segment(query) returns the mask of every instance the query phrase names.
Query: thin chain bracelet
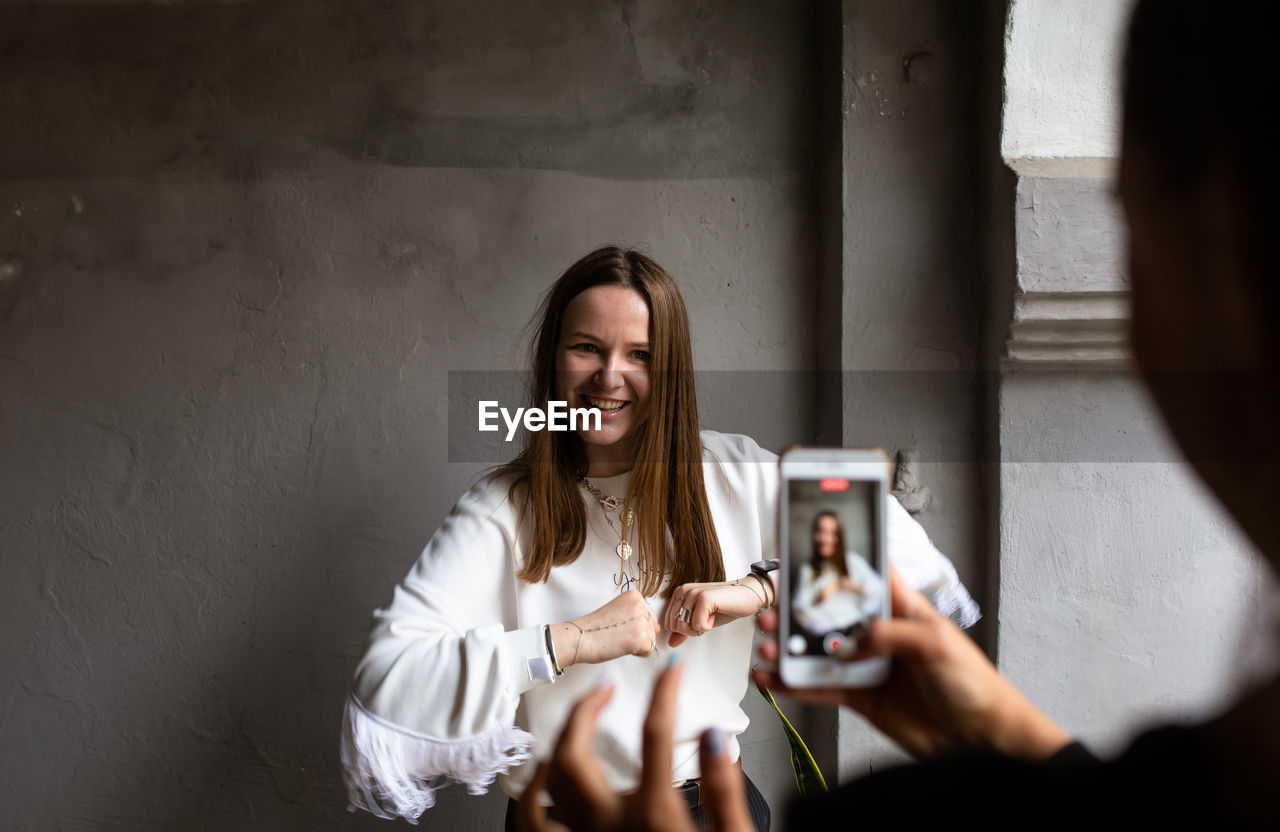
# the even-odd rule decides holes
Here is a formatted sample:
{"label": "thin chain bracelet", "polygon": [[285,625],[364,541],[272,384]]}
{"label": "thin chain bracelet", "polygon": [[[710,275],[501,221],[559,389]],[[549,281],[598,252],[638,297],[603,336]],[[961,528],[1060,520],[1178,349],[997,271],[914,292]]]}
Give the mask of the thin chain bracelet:
{"label": "thin chain bracelet", "polygon": [[585,629],[572,620],[565,622],[579,630],[579,636],[575,647],[574,664],[577,664],[580,652],[581,641],[584,635],[589,632],[596,632],[615,628],[641,617],[637,615],[629,617],[613,623]]}
{"label": "thin chain bracelet", "polygon": [[758,614],[769,607],[769,602],[763,591],[763,583],[756,575],[752,574],[735,580],[729,583],[735,586],[746,586],[750,589],[752,588],[741,582],[749,578],[756,578],[756,582],[761,586],[759,590],[752,589],[753,593],[761,598],[762,604],[757,610],[755,614]]}

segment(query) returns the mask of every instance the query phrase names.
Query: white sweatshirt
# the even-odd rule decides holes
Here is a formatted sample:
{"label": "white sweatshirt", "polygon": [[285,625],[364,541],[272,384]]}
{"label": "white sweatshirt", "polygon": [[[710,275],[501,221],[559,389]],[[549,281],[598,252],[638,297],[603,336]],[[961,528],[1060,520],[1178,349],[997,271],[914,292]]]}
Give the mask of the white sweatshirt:
{"label": "white sweatshirt", "polygon": [[[610,526],[598,501],[583,489],[588,525],[585,549],[573,563],[554,568],[547,583],[528,584],[516,578],[531,536],[508,497],[509,479],[489,475],[462,496],[395,593],[391,605],[377,611],[346,708],[341,756],[351,804],[382,817],[416,818],[435,803],[434,789],[450,782],[464,783],[472,793],[483,793],[499,774],[505,793],[519,798],[534,770],[529,760],[548,756],[574,702],[593,687],[612,680],[616,691],[600,717],[595,750],[614,788],[628,792],[639,785],[642,728],[653,682],[667,662],[666,631],[659,635],[657,652],[649,657],[626,656],[603,664],[572,666],[553,682],[535,679],[529,663],[547,657],[543,625],[566,621],[597,609],[617,595],[619,516]],[[704,481],[728,580],[748,575],[751,562],[774,556],[777,538],[778,459],[747,437],[703,431]],[[747,689],[754,621],[748,617],[723,625],[676,648],[685,663],[675,734],[673,782],[699,777],[697,737],[713,725],[727,733],[731,757],[739,756],[737,737],[749,723],[740,703]],[[978,610],[948,561],[895,499],[886,500],[888,557],[909,584],[924,591],[944,613],[965,627],[977,620]],[[630,473],[591,481],[601,492],[624,497]],[[655,596],[648,601],[659,620],[667,601]]]}

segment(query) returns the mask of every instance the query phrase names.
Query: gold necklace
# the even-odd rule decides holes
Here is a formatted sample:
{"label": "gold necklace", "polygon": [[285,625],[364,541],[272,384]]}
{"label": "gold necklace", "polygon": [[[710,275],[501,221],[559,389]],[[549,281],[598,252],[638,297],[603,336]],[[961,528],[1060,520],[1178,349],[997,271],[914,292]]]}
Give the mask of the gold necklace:
{"label": "gold necklace", "polygon": [[606,494],[602,491],[594,486],[585,476],[579,477],[579,484],[590,492],[600,503],[603,509],[607,512],[613,512],[621,502],[618,497]]}
{"label": "gold necklace", "polygon": [[622,592],[630,590],[639,580],[637,566],[631,559],[633,548],[628,540],[635,516],[634,511],[629,504],[623,516],[623,526],[620,532],[614,525],[609,513],[617,509],[621,502],[618,497],[606,494],[594,486],[584,477],[580,477],[579,484],[588,490],[599,503],[605,512],[605,520],[614,531],[619,534],[620,541],[615,550],[619,559],[619,569],[614,575],[615,586]]}

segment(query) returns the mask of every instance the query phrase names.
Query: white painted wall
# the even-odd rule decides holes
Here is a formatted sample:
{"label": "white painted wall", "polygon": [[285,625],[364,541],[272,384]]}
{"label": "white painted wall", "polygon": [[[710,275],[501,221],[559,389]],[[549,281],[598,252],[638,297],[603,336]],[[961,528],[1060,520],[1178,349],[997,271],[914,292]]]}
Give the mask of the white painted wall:
{"label": "white painted wall", "polygon": [[1101,753],[1119,750],[1131,736],[1153,723],[1194,719],[1229,704],[1261,661],[1268,627],[1268,573],[1235,526],[1169,440],[1155,408],[1134,375],[1113,372],[1015,373],[1003,386],[1001,576],[999,654],[1000,669],[1073,734]]}
{"label": "white painted wall", "polygon": [[1042,157],[1109,157],[1117,154],[1119,137],[1120,67],[1123,40],[1133,0],[1012,0],[1006,36],[1005,106],[1002,145],[1005,158]]}

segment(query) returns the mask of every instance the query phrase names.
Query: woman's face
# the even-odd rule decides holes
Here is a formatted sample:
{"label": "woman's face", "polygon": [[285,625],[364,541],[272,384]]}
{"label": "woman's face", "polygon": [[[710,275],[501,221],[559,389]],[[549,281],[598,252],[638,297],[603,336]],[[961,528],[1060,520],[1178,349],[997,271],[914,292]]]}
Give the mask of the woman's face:
{"label": "woman's face", "polygon": [[823,515],[817,519],[814,534],[814,548],[822,558],[829,558],[836,554],[838,542],[838,520],[830,515]]}
{"label": "woman's face", "polygon": [[614,285],[599,285],[582,292],[570,301],[563,316],[556,360],[556,395],[571,407],[595,407],[601,410],[601,430],[578,430],[591,457],[591,447],[609,446],[625,451],[634,459],[637,432],[647,418],[650,393],[650,312],[643,296],[636,290]]}

